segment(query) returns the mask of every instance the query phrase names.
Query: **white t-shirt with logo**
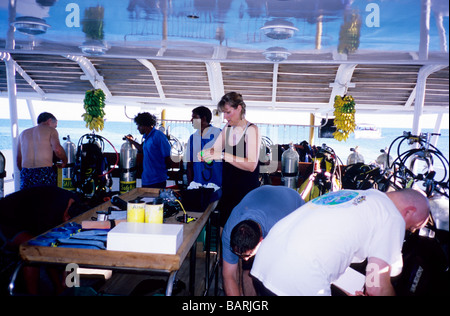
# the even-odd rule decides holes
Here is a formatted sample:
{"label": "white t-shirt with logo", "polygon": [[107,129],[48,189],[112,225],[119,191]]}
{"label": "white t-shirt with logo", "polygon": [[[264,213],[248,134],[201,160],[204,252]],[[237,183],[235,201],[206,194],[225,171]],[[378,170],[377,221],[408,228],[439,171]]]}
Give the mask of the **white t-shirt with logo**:
{"label": "white t-shirt with logo", "polygon": [[352,262],[361,262],[370,257],[375,257],[382,260],[391,265],[392,275],[400,273],[402,268],[402,257],[401,253],[405,230],[405,221],[393,203],[386,194],[377,190],[371,189],[362,191],[343,190],[322,195],[301,207],[277,223],[271,230],[260,246],[254,262],[251,274],[261,281],[265,287],[278,295],[330,295],[330,284],[341,276]]}

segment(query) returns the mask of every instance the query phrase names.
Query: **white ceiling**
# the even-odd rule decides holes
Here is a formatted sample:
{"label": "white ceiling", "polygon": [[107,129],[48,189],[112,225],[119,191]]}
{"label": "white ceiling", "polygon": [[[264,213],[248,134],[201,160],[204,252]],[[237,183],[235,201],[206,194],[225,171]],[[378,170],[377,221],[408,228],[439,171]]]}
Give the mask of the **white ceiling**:
{"label": "white ceiling", "polygon": [[[22,98],[53,100],[78,101],[83,99],[85,91],[94,87],[104,89],[109,104],[129,104],[190,107],[196,105],[214,106],[225,92],[238,91],[243,95],[249,108],[303,111],[314,113],[330,113],[335,94],[353,94],[359,112],[401,113],[413,113],[419,85],[426,80],[423,112],[428,113],[449,112],[448,1],[394,0],[390,1],[340,0],[309,1],[303,0],[163,0],[97,1],[98,7],[91,5],[92,1],[16,0],[16,7],[8,7],[9,0],[0,0],[0,59],[6,62],[0,64],[0,97],[8,97],[7,63],[16,66],[17,97]],[[11,26],[15,19],[31,15],[44,20],[50,26],[44,34],[32,36],[20,33]],[[280,40],[268,38],[260,27],[281,19],[298,29],[291,38]],[[290,53],[286,60],[276,63],[267,60],[263,53],[272,47],[280,47]],[[82,53],[80,47],[90,41],[105,47],[105,53],[98,57]],[[88,19],[88,13],[100,9],[103,13],[103,19]],[[92,25],[102,25],[99,35],[92,31]]]}

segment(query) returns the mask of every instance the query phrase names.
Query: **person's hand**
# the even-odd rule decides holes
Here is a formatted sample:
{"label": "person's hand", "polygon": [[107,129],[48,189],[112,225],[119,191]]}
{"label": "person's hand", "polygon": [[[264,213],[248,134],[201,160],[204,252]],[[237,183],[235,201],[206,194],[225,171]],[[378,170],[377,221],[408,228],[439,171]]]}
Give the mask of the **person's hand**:
{"label": "person's hand", "polygon": [[215,155],[213,147],[209,149],[205,149],[199,152],[197,156],[199,157],[197,157],[200,161],[204,161],[208,163],[209,163],[215,159],[217,159],[219,158]]}
{"label": "person's hand", "polygon": [[67,166],[67,162],[60,161],[56,163],[56,167],[60,169],[68,167]]}

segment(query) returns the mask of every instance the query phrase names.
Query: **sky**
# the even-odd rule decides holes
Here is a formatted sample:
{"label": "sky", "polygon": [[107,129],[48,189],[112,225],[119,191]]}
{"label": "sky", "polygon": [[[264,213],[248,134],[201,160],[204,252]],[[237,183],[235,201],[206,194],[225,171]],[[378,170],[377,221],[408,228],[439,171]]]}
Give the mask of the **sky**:
{"label": "sky", "polygon": [[[247,111],[246,118],[250,121],[255,123],[288,124],[309,125],[310,114],[303,112],[296,112],[292,114],[281,111],[257,111],[253,109]],[[53,113],[59,120],[82,120],[81,116],[84,112],[82,104],[73,103],[61,104],[61,102],[39,101],[32,101],[36,116],[45,111]],[[380,127],[393,127],[408,128],[412,127],[413,121],[413,115],[386,115],[360,114],[356,113],[356,123],[372,123]],[[105,119],[112,121],[129,121],[128,117],[133,118],[138,112],[147,111],[159,117],[161,112],[162,108],[144,109],[134,106],[127,106],[125,111],[124,106],[111,105],[105,107],[106,114]],[[166,107],[166,118],[174,120],[190,120],[192,107],[180,108]],[[30,119],[29,111],[25,100],[19,99],[17,102],[19,119]],[[434,128],[437,116],[436,114],[425,114],[422,120],[422,128]],[[5,119],[9,119],[9,104],[7,98],[0,98],[0,118]],[[442,119],[441,129],[449,129],[449,115],[447,112]],[[62,110],[70,107],[70,111]],[[320,123],[316,121],[316,124]]]}

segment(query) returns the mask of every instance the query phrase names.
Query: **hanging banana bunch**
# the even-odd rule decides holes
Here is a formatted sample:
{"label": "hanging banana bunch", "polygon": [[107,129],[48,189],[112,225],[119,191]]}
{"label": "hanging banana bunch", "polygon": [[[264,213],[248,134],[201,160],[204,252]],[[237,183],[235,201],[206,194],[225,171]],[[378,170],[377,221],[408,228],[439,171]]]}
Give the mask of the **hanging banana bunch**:
{"label": "hanging banana bunch", "polygon": [[356,126],[355,119],[355,104],[354,100],[352,96],[344,96],[344,98],[338,95],[335,97],[334,110],[334,114],[335,118],[334,122],[337,130],[333,134],[334,138],[339,141],[346,141],[351,133],[354,132]]}
{"label": "hanging banana bunch", "polygon": [[105,96],[104,92],[100,89],[87,90],[85,94],[84,105],[84,109],[87,111],[82,116],[86,123],[86,127],[93,131],[99,131],[103,130],[104,126],[104,120],[103,118],[105,114],[104,109],[103,111],[105,105],[104,100],[105,100]]}

